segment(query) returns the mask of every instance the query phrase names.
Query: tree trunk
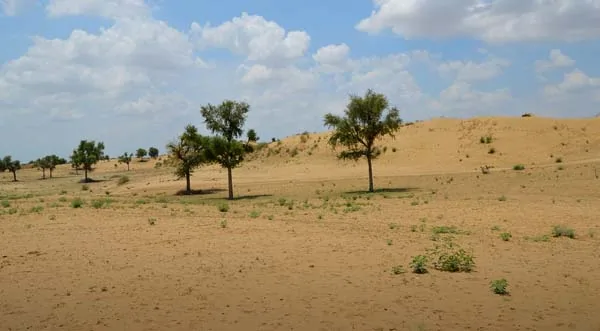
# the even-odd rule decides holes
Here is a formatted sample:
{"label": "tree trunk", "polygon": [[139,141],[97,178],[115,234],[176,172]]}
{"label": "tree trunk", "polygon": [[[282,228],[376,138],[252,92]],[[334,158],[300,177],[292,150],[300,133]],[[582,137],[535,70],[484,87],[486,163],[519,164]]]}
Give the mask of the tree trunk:
{"label": "tree trunk", "polygon": [[84,180],[87,184],[88,180],[88,171],[87,167],[84,167]]}
{"label": "tree trunk", "polygon": [[49,177],[52,178],[53,174],[53,169],[49,169]]}
{"label": "tree trunk", "polygon": [[372,167],[372,159],[371,155],[367,155],[368,166],[369,178],[369,192],[374,192],[373,174]]}
{"label": "tree trunk", "polygon": [[188,195],[191,194],[191,187],[190,174],[188,171],[186,174],[186,191]]}
{"label": "tree trunk", "polygon": [[229,200],[233,200],[234,199],[233,192],[233,184],[232,175],[232,171],[231,167],[229,167],[227,168],[228,172],[228,188],[229,194],[228,198]]}
{"label": "tree trunk", "polygon": [[42,179],[46,179],[45,173],[45,169],[43,167],[42,172],[43,170],[43,175]]}
{"label": "tree trunk", "polygon": [[16,171],[15,169],[15,171],[11,171],[13,174],[13,181],[16,182],[17,182]]}
{"label": "tree trunk", "polygon": [[127,171],[130,171],[130,165],[131,164],[127,163]]}

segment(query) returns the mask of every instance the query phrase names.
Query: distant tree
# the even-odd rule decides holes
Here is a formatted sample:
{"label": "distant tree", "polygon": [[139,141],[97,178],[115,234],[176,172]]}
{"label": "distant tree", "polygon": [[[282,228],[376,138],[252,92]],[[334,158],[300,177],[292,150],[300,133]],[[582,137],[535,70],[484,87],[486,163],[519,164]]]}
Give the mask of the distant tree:
{"label": "distant tree", "polygon": [[148,153],[146,149],[140,148],[136,150],[136,157],[142,160]]}
{"label": "distant tree", "polygon": [[13,181],[15,182],[17,181],[16,172],[21,169],[21,165],[20,161],[16,160],[12,160],[12,156],[6,156],[1,160],[0,161],[0,168],[1,172],[7,171],[7,170],[13,174]]}
{"label": "distant tree", "polygon": [[80,166],[82,166],[84,171],[84,182],[90,182],[90,180],[87,173],[93,171],[93,166],[99,161],[103,159],[104,155],[104,151],[105,147],[103,142],[98,142],[92,141],[82,140],[77,148],[73,152],[72,159],[73,165],[76,169]]}
{"label": "distant tree", "polygon": [[369,192],[374,192],[372,160],[378,157],[381,152],[375,145],[375,140],[387,135],[394,137],[394,133],[398,130],[402,121],[399,116],[399,111],[394,107],[389,110],[389,103],[386,97],[382,94],[375,93],[370,88],[363,97],[354,95],[350,96],[350,101],[345,110],[345,117],[337,116],[330,113],[325,115],[324,120],[326,126],[334,129],[333,133],[329,140],[329,144],[334,148],[340,145],[346,149],[337,156],[340,158],[357,160],[362,157],[366,157],[368,163],[369,179]]}
{"label": "distant tree", "polygon": [[148,151],[148,153],[149,157],[153,158],[157,158],[159,155],[159,151],[158,149],[154,147],[150,147]]}
{"label": "distant tree", "polygon": [[56,168],[58,165],[66,163],[66,160],[62,159],[56,155],[52,154],[53,155],[48,155],[43,158],[47,164],[47,165],[49,172],[49,177],[52,178],[53,176],[53,172]]}
{"label": "distant tree", "polygon": [[36,168],[42,171],[43,175],[42,174],[42,179],[46,179],[46,169],[50,168],[49,167],[49,164],[47,159],[45,158],[41,158],[34,161],[33,164]]}
{"label": "distant tree", "polygon": [[236,139],[243,135],[243,127],[250,107],[247,103],[228,100],[217,106],[209,104],[206,106],[201,107],[201,113],[204,118],[208,129],[217,136],[211,140],[210,156],[211,160],[216,162],[228,170],[228,196],[229,200],[233,200],[233,188],[232,169],[239,165],[243,161],[245,150],[243,144]]}
{"label": "distant tree", "polygon": [[120,163],[124,163],[127,165],[127,169],[129,172],[130,168],[130,164],[132,160],[133,155],[134,154],[125,152],[124,154],[118,157],[118,162]]}
{"label": "distant tree", "polygon": [[176,141],[170,143],[166,146],[170,156],[168,162],[169,165],[175,167],[175,174],[179,179],[184,178],[186,179],[186,193],[191,195],[191,176],[195,168],[199,167],[202,163],[208,163],[207,152],[210,139],[199,134],[197,128],[192,125],[187,125],[184,132],[180,135]]}
{"label": "distant tree", "polygon": [[247,133],[247,141],[250,142],[256,142],[260,139],[257,135],[256,131],[254,129],[250,129]]}

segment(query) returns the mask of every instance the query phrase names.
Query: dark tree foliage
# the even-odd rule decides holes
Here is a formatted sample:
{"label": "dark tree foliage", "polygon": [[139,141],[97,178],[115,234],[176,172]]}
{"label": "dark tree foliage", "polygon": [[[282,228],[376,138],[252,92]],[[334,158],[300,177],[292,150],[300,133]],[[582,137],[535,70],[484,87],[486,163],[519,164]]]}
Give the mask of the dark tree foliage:
{"label": "dark tree foliage", "polygon": [[140,159],[143,159],[148,153],[146,149],[140,148],[136,150],[136,157]]}
{"label": "dark tree foliage", "polygon": [[85,174],[84,181],[89,183],[88,172],[93,171],[93,166],[98,162],[103,159],[104,155],[104,151],[105,147],[103,142],[98,142],[92,141],[82,140],[77,148],[73,152],[71,157],[73,166],[77,169],[82,166]]}
{"label": "dark tree foliage", "polygon": [[376,140],[387,135],[394,137],[394,133],[398,130],[402,122],[400,118],[398,109],[393,106],[390,110],[388,99],[382,94],[376,93],[369,89],[363,97],[352,95],[343,116],[338,116],[331,114],[325,115],[324,121],[326,126],[334,129],[332,135],[329,140],[329,144],[334,148],[341,146],[345,149],[338,156],[339,158],[357,160],[363,157],[367,158],[369,175],[369,192],[374,192],[372,164],[372,160],[378,157],[381,152],[375,145]]}
{"label": "dark tree foliage", "polygon": [[247,140],[248,142],[252,142],[256,143],[260,138],[257,135],[256,131],[254,129],[250,129],[247,133]]}
{"label": "dark tree foliage", "polygon": [[239,165],[244,160],[245,149],[243,144],[237,140],[243,133],[243,127],[250,107],[247,103],[227,100],[217,106],[209,104],[205,106],[201,107],[201,113],[205,120],[206,127],[213,133],[218,136],[211,140],[210,158],[218,163],[228,171],[228,199],[233,200],[233,186],[232,169]]}
{"label": "dark tree foliage", "polygon": [[156,159],[159,155],[159,151],[158,149],[154,147],[150,147],[148,151],[148,153],[149,157]]}
{"label": "dark tree foliage", "polygon": [[186,194],[192,194],[190,178],[195,168],[196,168],[205,163],[209,163],[209,158],[207,157],[207,153],[210,143],[210,139],[199,134],[197,128],[192,125],[187,125],[183,134],[181,134],[177,140],[170,143],[166,146],[170,156],[168,161],[171,166],[175,167],[175,173],[178,178],[186,178]]}
{"label": "dark tree foliage", "polygon": [[12,160],[12,156],[8,155],[10,156],[6,156],[1,160],[0,161],[0,170],[1,172],[8,171],[12,173],[13,175],[13,181],[15,182],[17,181],[16,172],[21,169],[21,162],[18,160]]}
{"label": "dark tree foliage", "polygon": [[130,164],[132,160],[134,154],[125,152],[124,154],[118,157],[118,161],[119,163],[123,163],[127,165],[127,169],[129,172],[130,168]]}

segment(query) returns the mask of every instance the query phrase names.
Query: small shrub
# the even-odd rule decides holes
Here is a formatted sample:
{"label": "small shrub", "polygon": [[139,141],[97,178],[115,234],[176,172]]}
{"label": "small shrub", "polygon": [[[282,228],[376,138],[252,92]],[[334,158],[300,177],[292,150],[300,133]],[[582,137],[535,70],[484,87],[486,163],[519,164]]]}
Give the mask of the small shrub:
{"label": "small shrub", "polygon": [[56,216],[54,215],[50,215],[49,218],[50,221],[52,221],[56,220]]}
{"label": "small shrub", "polygon": [[220,227],[223,228],[227,228],[228,223],[227,220],[223,219],[220,223]]}
{"label": "small shrub", "polygon": [[60,195],[66,195],[67,193],[67,191],[66,190],[62,190],[60,193]]}
{"label": "small shrub", "polygon": [[279,197],[278,202],[280,206],[285,206],[287,201],[285,198],[280,198]]}
{"label": "small shrub", "polygon": [[555,226],[554,226],[552,233],[552,236],[556,238],[557,237],[567,237],[573,239],[575,238],[575,231],[572,229],[565,226],[559,225]]}
{"label": "small shrub", "polygon": [[403,267],[398,265],[399,266],[396,266],[392,267],[392,274],[397,275],[405,273],[405,271]]}
{"label": "small shrub", "polygon": [[492,148],[489,149],[488,154],[494,154],[496,153],[496,149],[492,147]]}
{"label": "small shrub", "polygon": [[18,209],[13,207],[8,210],[8,214],[11,215],[16,214],[18,211]]}
{"label": "small shrub", "polygon": [[495,280],[490,283],[490,287],[493,292],[494,293],[500,295],[507,295],[508,293],[507,286],[508,288],[508,283],[506,279],[498,279],[500,280]]}
{"label": "small shrub", "polygon": [[60,202],[66,202],[67,200],[67,198],[65,197],[61,197],[57,200]]}
{"label": "small shrub", "polygon": [[80,198],[75,198],[71,203],[72,208],[82,208],[84,203],[82,199]]}
{"label": "small shrub", "polygon": [[457,234],[462,233],[454,226],[436,226],[432,228],[432,232],[435,234]]}
{"label": "small shrub", "polygon": [[451,242],[446,242],[444,246],[436,246],[432,251],[432,255],[434,262],[434,268],[441,271],[452,272],[469,272],[473,270],[475,264],[473,255],[467,253],[463,248],[457,247]]}
{"label": "small shrub", "polygon": [[410,266],[413,270],[414,273],[420,274],[424,274],[428,272],[427,267],[427,263],[428,259],[427,256],[422,255],[418,255],[418,256],[413,257],[412,262],[411,260]]}
{"label": "small shrub", "polygon": [[257,218],[259,217],[261,213],[258,211],[253,210],[249,215],[251,218]]}
{"label": "small shrub", "polygon": [[525,165],[521,164],[518,164],[513,166],[513,170],[518,171],[526,170],[525,169]]}
{"label": "small shrub", "polygon": [[7,200],[3,200],[1,203],[2,207],[5,208],[9,208],[11,205],[9,201]]}
{"label": "small shrub", "polygon": [[386,241],[388,246],[392,246],[393,245],[393,241],[390,239],[389,239]]}
{"label": "small shrub", "polygon": [[229,205],[227,203],[223,202],[224,203],[220,203],[217,207],[217,209],[221,212],[225,213],[229,211]]}
{"label": "small shrub", "polygon": [[562,163],[563,161],[564,160],[560,157],[556,158],[555,162],[558,163]]}
{"label": "small shrub", "polygon": [[157,220],[156,218],[148,218],[148,224],[152,226],[156,224]]}
{"label": "small shrub", "polygon": [[398,225],[395,223],[389,223],[389,228],[393,230],[394,229],[396,229]]}
{"label": "small shrub", "polygon": [[129,182],[130,180],[131,179],[127,176],[125,175],[120,177],[119,178],[119,179],[117,183],[119,184],[117,185],[123,185]]}
{"label": "small shrub", "polygon": [[89,191],[89,186],[87,184],[83,184],[85,185],[82,185],[81,190],[84,191]]}
{"label": "small shrub", "polygon": [[44,208],[41,206],[36,206],[32,207],[30,211],[33,213],[40,213],[42,212]]}
{"label": "small shrub", "polygon": [[512,237],[511,233],[505,232],[504,232],[500,234],[500,238],[504,241],[509,241]]}
{"label": "small shrub", "polygon": [[507,197],[503,195],[504,196],[499,197],[498,200],[502,202],[507,201]]}

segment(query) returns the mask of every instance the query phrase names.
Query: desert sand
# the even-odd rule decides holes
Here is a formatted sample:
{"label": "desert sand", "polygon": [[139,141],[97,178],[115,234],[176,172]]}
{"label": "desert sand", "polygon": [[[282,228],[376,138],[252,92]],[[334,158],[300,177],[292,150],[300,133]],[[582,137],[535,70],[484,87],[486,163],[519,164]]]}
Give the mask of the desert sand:
{"label": "desert sand", "polygon": [[[233,171],[236,201],[226,201],[226,171],[212,165],[195,171],[191,185],[205,194],[182,196],[176,194],[186,183],[176,179],[162,159],[133,163],[130,171],[114,160],[101,162],[90,176],[99,181],[84,186],[69,165],[56,169],[53,179],[40,180],[41,171],[26,168],[18,173],[20,181],[12,184],[9,172],[0,175],[0,330],[600,330],[600,119],[491,118],[437,119],[402,127],[395,138],[379,142],[384,152],[374,164],[376,193],[364,193],[368,183],[366,161],[339,161],[327,143],[328,132],[297,135],[269,144]],[[450,241],[473,256],[474,264],[472,272],[442,272],[429,263],[426,274],[415,274],[409,264],[413,257]],[[507,279],[508,295],[497,295],[490,289],[490,281]],[[574,231],[574,238],[552,236],[557,224]],[[484,136],[492,136],[490,144],[479,142]],[[491,166],[489,174],[482,173],[481,166]],[[77,198],[82,200],[81,208],[73,208]],[[525,170],[512,170],[519,163]]]}

